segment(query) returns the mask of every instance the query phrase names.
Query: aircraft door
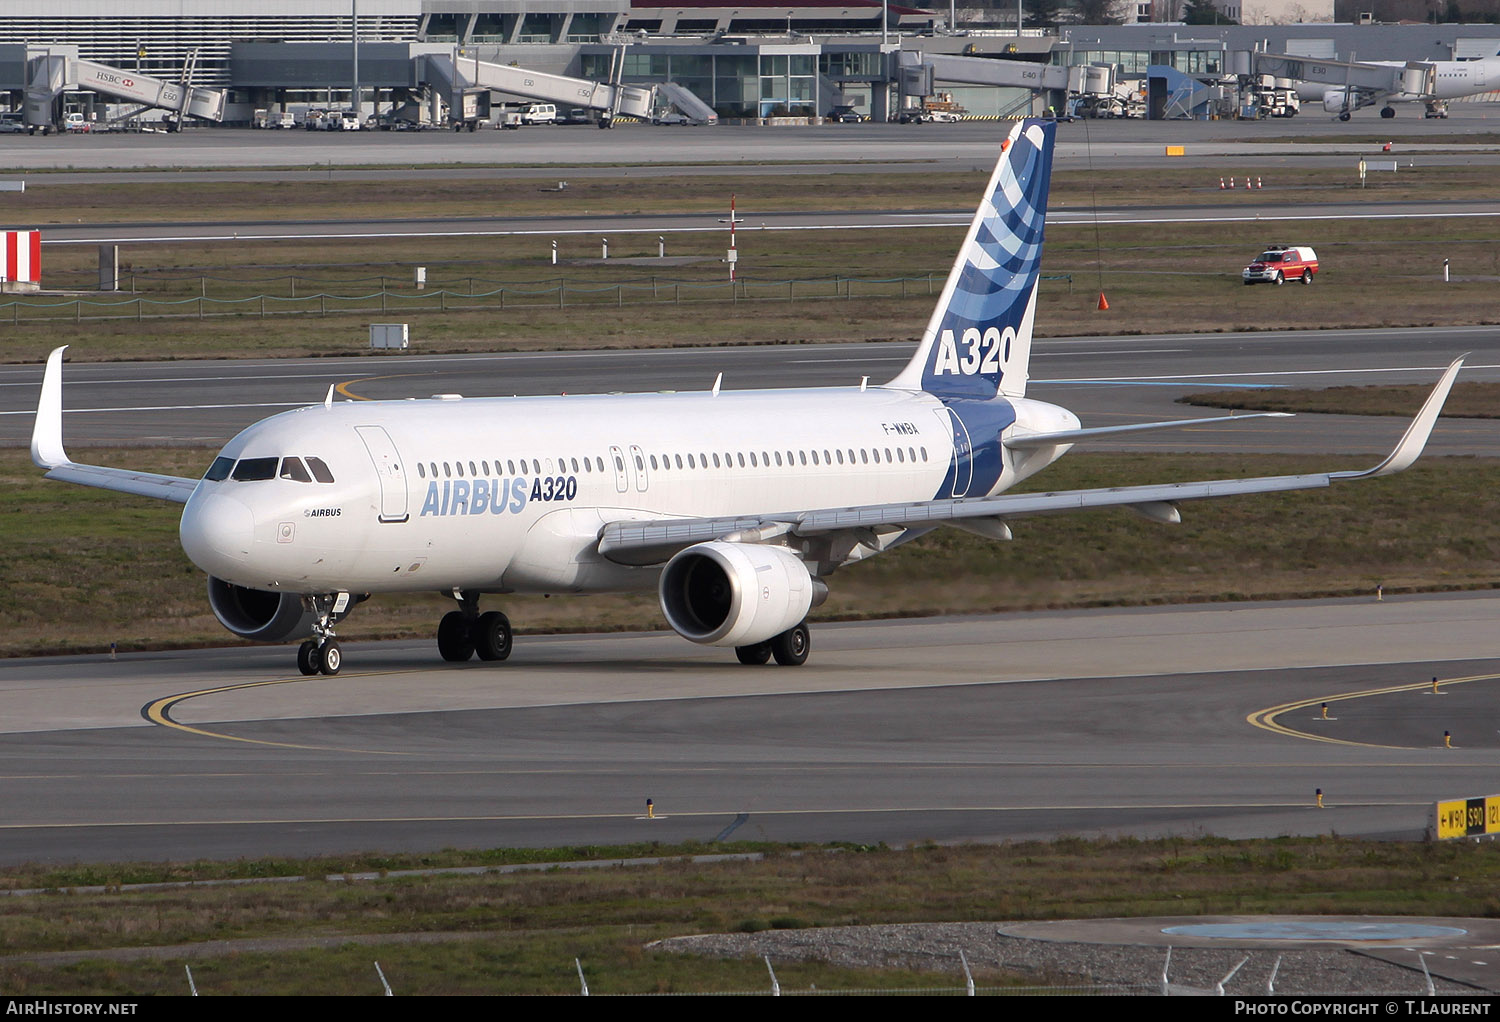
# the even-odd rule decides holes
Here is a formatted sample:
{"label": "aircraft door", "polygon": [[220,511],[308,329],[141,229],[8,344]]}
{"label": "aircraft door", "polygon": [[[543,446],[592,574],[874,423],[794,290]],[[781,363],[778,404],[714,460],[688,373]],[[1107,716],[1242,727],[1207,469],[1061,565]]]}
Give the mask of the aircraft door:
{"label": "aircraft door", "polygon": [[644,492],[648,489],[649,483],[648,469],[645,454],[639,446],[631,445],[630,450],[630,459],[635,471],[636,488],[638,492]]}
{"label": "aircraft door", "polygon": [[380,426],[356,426],[356,431],[363,442],[375,468],[381,489],[381,507],[379,518],[381,522],[399,523],[409,521],[407,488],[403,465],[398,452],[386,431]]}
{"label": "aircraft door", "polygon": [[609,450],[611,462],[614,469],[616,489],[620,493],[625,493],[628,488],[628,477],[624,454],[621,448],[617,446],[611,446]]}

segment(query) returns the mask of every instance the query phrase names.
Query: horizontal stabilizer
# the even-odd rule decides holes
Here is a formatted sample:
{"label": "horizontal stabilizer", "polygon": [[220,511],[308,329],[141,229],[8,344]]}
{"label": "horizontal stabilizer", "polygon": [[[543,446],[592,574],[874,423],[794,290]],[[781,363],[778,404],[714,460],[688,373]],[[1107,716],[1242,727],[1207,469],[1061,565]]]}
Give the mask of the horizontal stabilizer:
{"label": "horizontal stabilizer", "polygon": [[1291,413],[1279,412],[1261,412],[1241,415],[1222,416],[1185,420],[1177,420],[1080,429],[1047,433],[1018,435],[1006,438],[1002,443],[1009,449],[1024,450],[1078,443],[1101,439],[1111,439],[1131,434],[1178,428],[1220,424],[1264,417],[1291,417]]}

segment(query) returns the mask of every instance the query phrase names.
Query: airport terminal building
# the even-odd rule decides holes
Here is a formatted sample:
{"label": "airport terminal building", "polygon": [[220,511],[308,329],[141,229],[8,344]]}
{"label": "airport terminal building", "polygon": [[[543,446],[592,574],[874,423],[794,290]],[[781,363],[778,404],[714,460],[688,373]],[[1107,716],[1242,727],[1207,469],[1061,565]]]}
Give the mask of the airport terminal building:
{"label": "airport terminal building", "polygon": [[[479,61],[622,85],[678,84],[725,120],[760,121],[824,116],[839,105],[883,119],[933,96],[969,115],[1004,117],[1035,113],[1064,100],[1063,89],[1013,84],[1015,63],[1061,66],[1111,64],[1128,77],[1161,67],[1200,77],[1244,73],[1242,53],[1257,50],[1343,60],[1450,60],[1492,55],[1500,48],[1500,25],[1327,25],[1227,26],[1152,24],[1065,27],[1055,33],[1034,29],[949,30],[950,11],[867,0],[808,0],[788,5],[762,0],[688,0],[665,7],[657,0],[76,0],[10,0],[0,12],[0,106],[19,110],[29,83],[35,88],[38,54],[89,62],[130,74],[224,91],[223,122],[248,124],[255,109],[348,106],[357,82],[361,112],[391,110],[402,103],[435,110],[432,58]],[[92,120],[106,101],[60,84],[58,109],[86,108]]]}

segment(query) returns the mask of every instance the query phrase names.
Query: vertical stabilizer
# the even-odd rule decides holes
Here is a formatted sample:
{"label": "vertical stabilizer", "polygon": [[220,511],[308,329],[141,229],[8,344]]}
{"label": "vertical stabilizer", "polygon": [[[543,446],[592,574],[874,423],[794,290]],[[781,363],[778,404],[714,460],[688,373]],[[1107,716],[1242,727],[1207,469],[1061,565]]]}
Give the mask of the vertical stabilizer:
{"label": "vertical stabilizer", "polygon": [[1056,124],[1037,120],[1019,121],[1003,144],[1000,158],[912,362],[887,386],[924,391],[943,397],[993,398],[998,393],[1019,398],[1025,393]]}

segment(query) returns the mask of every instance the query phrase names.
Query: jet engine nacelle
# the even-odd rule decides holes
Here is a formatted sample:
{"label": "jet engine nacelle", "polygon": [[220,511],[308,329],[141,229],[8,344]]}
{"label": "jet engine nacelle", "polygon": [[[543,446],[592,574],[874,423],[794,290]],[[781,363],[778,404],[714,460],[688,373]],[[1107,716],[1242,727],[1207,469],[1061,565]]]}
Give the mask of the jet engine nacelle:
{"label": "jet engine nacelle", "polygon": [[671,627],[685,638],[696,643],[718,646],[743,646],[764,642],[802,622],[810,608],[826,595],[826,587],[813,578],[799,557],[782,547],[716,541],[687,547],[671,559],[662,572],[658,590],[662,609]]}
{"label": "jet engine nacelle", "polygon": [[300,595],[265,591],[234,585],[211,575],[208,579],[209,603],[219,622],[236,635],[256,641],[274,642],[311,636],[314,614],[304,609]]}
{"label": "jet engine nacelle", "polygon": [[1323,94],[1322,102],[1325,112],[1337,114],[1344,110],[1346,97],[1346,92],[1342,89],[1330,89]]}

